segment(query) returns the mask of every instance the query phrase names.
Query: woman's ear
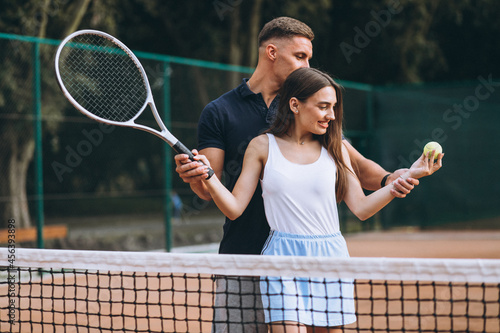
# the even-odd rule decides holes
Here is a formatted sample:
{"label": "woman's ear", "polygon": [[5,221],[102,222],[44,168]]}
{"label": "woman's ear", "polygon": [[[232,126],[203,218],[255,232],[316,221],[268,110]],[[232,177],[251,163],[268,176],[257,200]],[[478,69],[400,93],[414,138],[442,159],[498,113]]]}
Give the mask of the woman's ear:
{"label": "woman's ear", "polygon": [[289,106],[292,112],[296,114],[298,113],[299,109],[299,102],[297,98],[293,97],[289,100]]}

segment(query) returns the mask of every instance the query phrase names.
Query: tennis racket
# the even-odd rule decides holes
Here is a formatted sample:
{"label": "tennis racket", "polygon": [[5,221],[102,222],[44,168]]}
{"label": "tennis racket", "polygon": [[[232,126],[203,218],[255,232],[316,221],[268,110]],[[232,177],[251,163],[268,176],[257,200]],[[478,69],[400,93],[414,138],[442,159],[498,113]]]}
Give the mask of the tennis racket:
{"label": "tennis racket", "polygon": [[[55,70],[58,83],[66,98],[83,114],[97,121],[118,126],[130,127],[151,133],[166,141],[177,153],[187,154],[193,162],[194,156],[191,151],[178,140],[165,126],[157,110],[145,70],[138,59],[127,46],[114,37],[104,32],[93,30],[80,30],[66,37],[58,47],[55,59]],[[161,131],[135,122],[137,118],[141,115],[148,104]],[[214,174],[213,170],[209,168],[208,179]]]}

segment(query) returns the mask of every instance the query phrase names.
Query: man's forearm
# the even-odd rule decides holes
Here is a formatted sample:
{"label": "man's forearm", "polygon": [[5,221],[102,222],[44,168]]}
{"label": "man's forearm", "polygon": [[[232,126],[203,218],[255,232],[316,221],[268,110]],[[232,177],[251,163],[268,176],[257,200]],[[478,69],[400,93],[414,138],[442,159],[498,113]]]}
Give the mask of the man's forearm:
{"label": "man's forearm", "polygon": [[[373,161],[366,159],[362,161],[357,163],[356,173],[360,181],[363,188],[370,191],[375,191],[381,188],[381,183],[384,177],[389,173],[379,165]],[[386,184],[390,183],[387,179]]]}
{"label": "man's forearm", "polygon": [[396,180],[403,174],[409,170],[410,169],[404,168],[403,169],[399,169],[393,172],[388,174],[388,176],[385,181],[383,185],[384,186]]}
{"label": "man's forearm", "polygon": [[344,139],[344,143],[347,147],[353,168],[361,184],[362,188],[371,191],[375,191],[393,182],[394,187],[391,193],[396,197],[403,198],[418,184],[418,180],[414,179],[399,180],[398,177],[409,169],[399,169],[391,173],[390,173],[373,161],[365,158],[351,145]]}
{"label": "man's forearm", "polygon": [[342,140],[348,151],[350,160],[354,170],[363,188],[370,191],[375,191],[381,188],[381,182],[385,175],[389,173],[379,165],[373,161],[366,158],[357,151],[347,140]]}

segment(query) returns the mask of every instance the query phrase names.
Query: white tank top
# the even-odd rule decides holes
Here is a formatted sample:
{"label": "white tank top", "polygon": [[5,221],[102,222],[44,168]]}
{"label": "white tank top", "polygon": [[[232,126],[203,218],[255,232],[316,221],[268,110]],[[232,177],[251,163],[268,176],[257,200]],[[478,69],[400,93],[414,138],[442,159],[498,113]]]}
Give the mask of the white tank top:
{"label": "white tank top", "polygon": [[332,158],[326,149],[322,146],[320,157],[314,163],[302,165],[291,162],[284,157],[281,152],[273,134],[267,134],[269,139],[269,150],[267,162],[264,169],[264,174],[261,182],[266,216],[271,229],[287,233],[307,235],[329,235],[339,232],[339,223],[335,192],[336,174],[336,166]]}

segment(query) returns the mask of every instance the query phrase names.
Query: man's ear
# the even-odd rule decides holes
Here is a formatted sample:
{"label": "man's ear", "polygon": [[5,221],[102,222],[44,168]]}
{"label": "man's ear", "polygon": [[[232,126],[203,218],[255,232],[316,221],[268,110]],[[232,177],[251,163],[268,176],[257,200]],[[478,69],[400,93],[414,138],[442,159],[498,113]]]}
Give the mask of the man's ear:
{"label": "man's ear", "polygon": [[271,43],[266,46],[266,55],[271,61],[275,61],[275,60],[277,56],[277,48],[275,44],[274,44]]}

